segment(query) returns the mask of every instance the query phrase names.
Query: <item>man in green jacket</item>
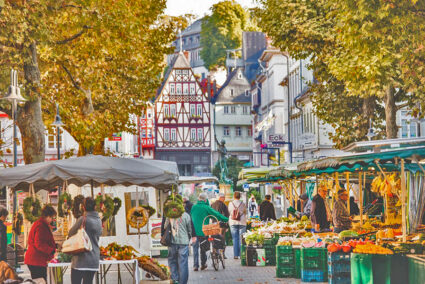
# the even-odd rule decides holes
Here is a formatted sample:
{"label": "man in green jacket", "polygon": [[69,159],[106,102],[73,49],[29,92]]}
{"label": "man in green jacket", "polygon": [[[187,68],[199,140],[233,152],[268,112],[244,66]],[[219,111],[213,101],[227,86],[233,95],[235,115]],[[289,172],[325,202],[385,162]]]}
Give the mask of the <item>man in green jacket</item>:
{"label": "man in green jacket", "polygon": [[[201,193],[198,197],[198,202],[192,207],[191,211],[191,215],[195,230],[197,238],[197,243],[198,241],[200,245],[201,255],[201,271],[207,268],[206,262],[207,260],[206,252],[209,247],[208,243],[203,245],[202,244],[207,238],[202,231],[203,222],[205,218],[209,215],[215,216],[218,220],[224,222],[228,222],[228,218],[224,216],[217,211],[210,207],[208,203],[207,196],[205,193]],[[205,221],[205,225],[209,224],[209,218]]]}

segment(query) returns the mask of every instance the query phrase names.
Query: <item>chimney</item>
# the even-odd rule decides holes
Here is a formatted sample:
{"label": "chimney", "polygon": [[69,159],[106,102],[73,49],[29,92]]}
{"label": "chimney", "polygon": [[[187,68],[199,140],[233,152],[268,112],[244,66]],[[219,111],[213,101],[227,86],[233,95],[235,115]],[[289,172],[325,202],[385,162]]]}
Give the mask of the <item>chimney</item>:
{"label": "chimney", "polygon": [[184,56],[185,56],[189,63],[190,63],[190,52],[185,50],[186,51],[183,51]]}

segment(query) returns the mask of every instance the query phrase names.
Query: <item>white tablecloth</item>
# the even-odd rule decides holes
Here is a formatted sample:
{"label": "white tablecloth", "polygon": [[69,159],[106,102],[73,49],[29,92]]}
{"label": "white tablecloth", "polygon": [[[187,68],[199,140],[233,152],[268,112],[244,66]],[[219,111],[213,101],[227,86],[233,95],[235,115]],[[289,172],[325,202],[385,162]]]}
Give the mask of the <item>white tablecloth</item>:
{"label": "white tablecloth", "polygon": [[[140,271],[137,259],[130,260],[100,260],[100,268],[97,274],[96,279],[96,283],[106,283],[106,277],[108,272],[111,265],[118,265],[119,271],[121,271],[121,266],[124,266],[127,271],[132,275],[133,280],[133,284],[139,284],[140,280]],[[63,276],[67,269],[67,268],[71,266],[71,263],[49,263],[47,269],[48,279],[47,284],[58,284],[63,283]],[[122,275],[118,274],[119,280],[114,283],[118,283]],[[60,269],[60,272],[56,271],[55,272],[55,268]]]}

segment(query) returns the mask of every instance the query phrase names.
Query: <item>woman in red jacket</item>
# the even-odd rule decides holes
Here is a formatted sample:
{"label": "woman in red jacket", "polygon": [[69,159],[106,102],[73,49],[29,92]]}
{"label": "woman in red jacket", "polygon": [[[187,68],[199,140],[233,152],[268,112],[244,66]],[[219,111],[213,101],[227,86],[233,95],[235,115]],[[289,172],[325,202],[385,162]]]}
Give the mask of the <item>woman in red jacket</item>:
{"label": "woman in red jacket", "polygon": [[44,278],[47,282],[47,265],[53,257],[56,250],[56,245],[51,231],[50,224],[57,214],[54,208],[49,205],[47,205],[42,209],[41,216],[32,226],[28,238],[28,249],[26,253],[24,262],[28,267],[31,273],[31,279]]}

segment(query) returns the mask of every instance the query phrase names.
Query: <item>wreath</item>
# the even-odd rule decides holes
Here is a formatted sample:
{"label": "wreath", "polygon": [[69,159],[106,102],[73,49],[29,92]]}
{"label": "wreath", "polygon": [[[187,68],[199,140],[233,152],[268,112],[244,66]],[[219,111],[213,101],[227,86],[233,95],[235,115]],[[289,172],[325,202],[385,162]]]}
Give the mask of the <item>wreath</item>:
{"label": "wreath", "polygon": [[180,195],[170,195],[166,200],[164,203],[164,216],[168,218],[178,218],[182,216],[185,211],[182,198]]}
{"label": "wreath", "polygon": [[73,205],[72,202],[72,198],[70,194],[66,192],[65,192],[60,196],[58,206],[58,213],[59,217],[63,217],[67,216],[72,209]]}
{"label": "wreath", "polygon": [[112,215],[114,211],[114,202],[112,198],[108,196],[98,195],[95,200],[96,204],[96,208],[95,208],[97,212],[102,213],[102,220],[104,221],[110,218]]}
{"label": "wreath", "polygon": [[36,221],[41,215],[41,204],[39,200],[37,198],[33,199],[33,197],[26,197],[23,202],[23,207],[24,215],[27,220],[32,223]]}
{"label": "wreath", "polygon": [[114,205],[114,209],[112,215],[115,216],[118,212],[122,205],[122,202],[120,198],[116,197],[113,199]]}
{"label": "wreath", "polygon": [[148,210],[142,207],[132,207],[128,212],[126,218],[127,216],[127,223],[132,227],[138,229],[144,227],[147,223],[149,219],[149,214]]}
{"label": "wreath", "polygon": [[74,198],[73,203],[72,212],[74,217],[77,219],[81,216],[83,215],[83,209],[82,211],[81,206],[83,203],[84,199],[85,199],[83,195],[78,195]]}

